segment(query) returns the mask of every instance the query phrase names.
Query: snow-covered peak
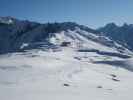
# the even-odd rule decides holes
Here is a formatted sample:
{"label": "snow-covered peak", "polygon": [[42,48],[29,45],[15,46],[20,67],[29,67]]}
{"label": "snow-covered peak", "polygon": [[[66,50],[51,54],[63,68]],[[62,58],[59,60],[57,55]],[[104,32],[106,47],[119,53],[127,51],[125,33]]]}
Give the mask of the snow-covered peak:
{"label": "snow-covered peak", "polygon": [[13,24],[15,19],[9,16],[10,17],[0,17],[0,22],[6,24]]}

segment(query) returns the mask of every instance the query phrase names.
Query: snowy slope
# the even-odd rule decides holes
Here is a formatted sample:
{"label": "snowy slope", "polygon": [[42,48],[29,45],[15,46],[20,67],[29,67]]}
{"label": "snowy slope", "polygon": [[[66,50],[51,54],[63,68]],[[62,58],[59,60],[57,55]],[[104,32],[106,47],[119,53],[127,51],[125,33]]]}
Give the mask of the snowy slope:
{"label": "snowy slope", "polygon": [[2,55],[0,57],[0,99],[3,100],[59,100],[89,100],[87,99],[96,100],[132,100],[133,98],[132,94],[133,90],[133,78],[132,80],[133,75],[132,70],[127,70],[121,66],[117,66],[108,64],[101,63],[101,64],[94,62],[99,61],[115,61],[130,62],[124,64],[128,66],[132,66],[133,58],[125,59],[119,57],[104,55],[100,55],[94,52],[79,52],[72,48],[66,47],[61,47],[62,51],[55,52],[51,51],[44,51],[37,49],[28,51],[24,53],[17,53]]}

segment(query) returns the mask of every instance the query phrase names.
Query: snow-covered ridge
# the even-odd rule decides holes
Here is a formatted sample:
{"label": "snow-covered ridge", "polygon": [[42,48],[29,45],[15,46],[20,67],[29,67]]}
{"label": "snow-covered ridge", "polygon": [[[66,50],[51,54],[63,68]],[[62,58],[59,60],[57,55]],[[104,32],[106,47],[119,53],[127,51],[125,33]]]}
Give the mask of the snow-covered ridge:
{"label": "snow-covered ridge", "polygon": [[118,52],[122,53],[131,54],[133,53],[129,50],[123,47],[119,44],[113,41],[107,37],[101,35],[97,35],[86,31],[82,30],[81,29],[76,27],[75,30],[72,31],[72,30],[63,31],[59,33],[52,33],[51,32],[52,36],[48,38],[49,42],[55,45],[61,45],[61,43],[65,42],[69,42],[71,43],[71,47],[74,47],[78,49],[94,49],[102,51]]}

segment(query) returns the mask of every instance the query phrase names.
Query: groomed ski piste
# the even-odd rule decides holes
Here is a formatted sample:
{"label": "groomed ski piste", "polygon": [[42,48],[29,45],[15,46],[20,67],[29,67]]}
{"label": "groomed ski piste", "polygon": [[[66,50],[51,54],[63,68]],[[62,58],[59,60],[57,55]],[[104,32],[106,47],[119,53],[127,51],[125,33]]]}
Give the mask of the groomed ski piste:
{"label": "groomed ski piste", "polygon": [[[40,49],[36,49],[28,50],[24,52],[20,52],[4,54],[0,56],[0,100],[133,100],[133,94],[132,96],[133,90],[133,58],[127,56],[132,52],[124,51],[128,53],[120,53],[114,48],[105,46],[90,40],[84,40],[83,36],[79,36],[76,33],[73,37],[82,39],[86,43],[84,47],[88,47],[82,50],[75,46],[60,47],[56,50],[52,49],[46,50]],[[57,45],[58,40],[63,39],[63,37],[57,39],[57,37],[54,37],[49,40]],[[64,41],[68,40],[70,39],[65,37],[65,40],[61,40]],[[69,41],[72,42],[73,38]]]}

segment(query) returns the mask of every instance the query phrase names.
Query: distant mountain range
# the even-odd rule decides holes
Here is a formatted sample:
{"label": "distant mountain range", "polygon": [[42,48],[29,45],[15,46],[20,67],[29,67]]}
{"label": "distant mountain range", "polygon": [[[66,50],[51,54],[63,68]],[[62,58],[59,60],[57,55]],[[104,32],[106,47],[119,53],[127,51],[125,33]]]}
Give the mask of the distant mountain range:
{"label": "distant mountain range", "polygon": [[[126,47],[131,50],[133,50],[133,42],[132,44],[133,37],[132,31],[133,33],[133,25],[130,25],[124,24],[124,26],[120,27],[117,26],[113,23],[109,24],[102,28],[100,28],[96,30],[89,28],[83,25],[79,25],[79,24],[73,22],[53,23],[49,23],[41,24],[36,22],[32,22],[25,20],[19,20],[15,18],[9,17],[0,17],[0,53],[4,53],[17,51],[21,51],[27,49],[34,49],[40,47],[41,47],[42,44],[53,45],[60,44],[58,43],[65,42],[70,42],[74,41],[82,43],[89,43],[90,40],[97,43],[110,47],[114,47],[118,49],[118,51],[122,52],[125,48]],[[122,45],[124,46],[124,47],[116,45],[115,41],[116,41]]]}
{"label": "distant mountain range", "polygon": [[114,23],[110,23],[101,28],[97,29],[99,32],[100,33],[110,38],[115,41],[116,41],[127,48],[131,50],[133,50],[133,24],[126,24],[126,23],[122,25],[124,26],[118,26]]}

